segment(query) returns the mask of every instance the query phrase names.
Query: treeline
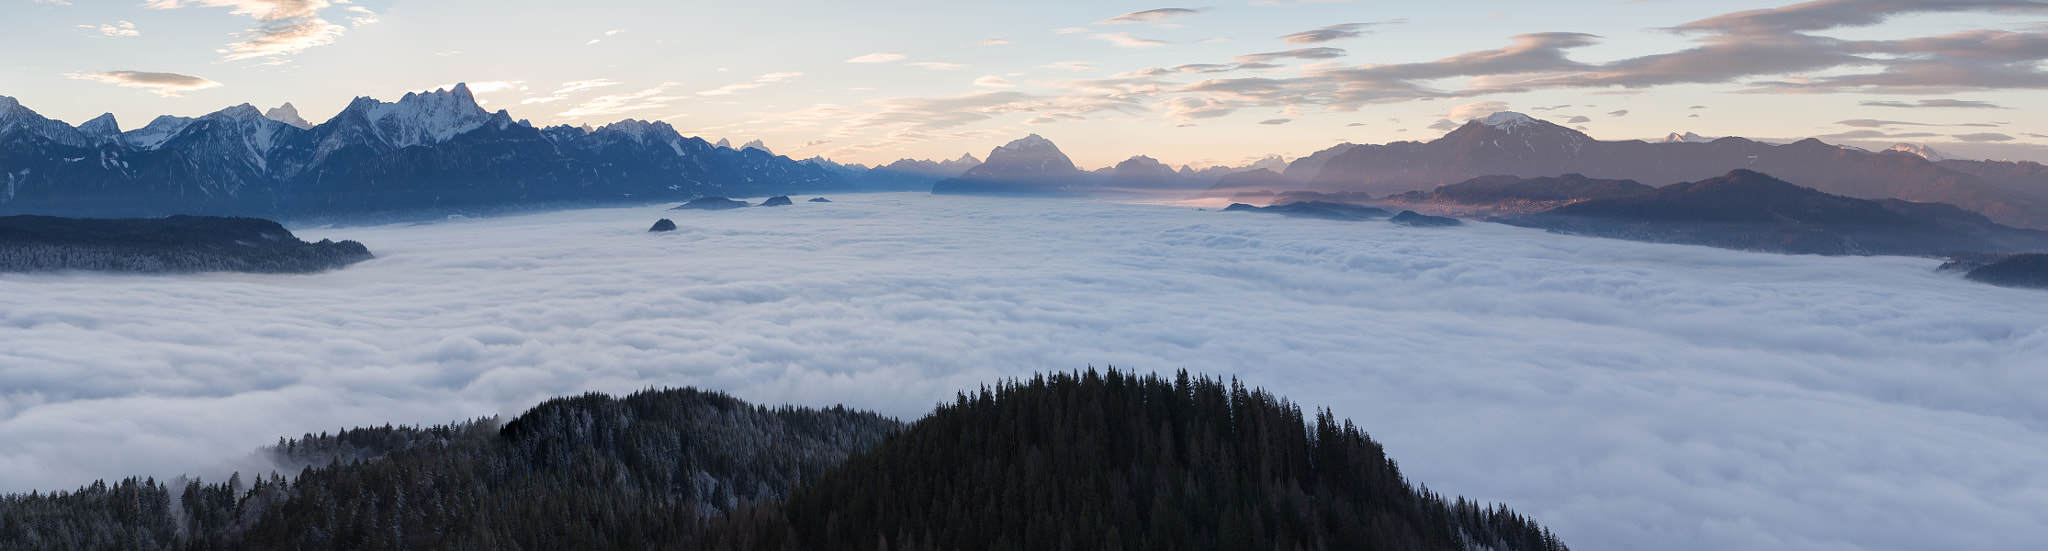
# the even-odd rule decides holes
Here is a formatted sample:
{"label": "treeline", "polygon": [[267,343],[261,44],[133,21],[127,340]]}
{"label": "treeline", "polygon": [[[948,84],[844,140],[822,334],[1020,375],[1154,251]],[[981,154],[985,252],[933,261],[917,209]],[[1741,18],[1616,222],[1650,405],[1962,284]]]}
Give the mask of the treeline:
{"label": "treeline", "polygon": [[1172,378],[1093,369],[1007,382],[962,395],[910,426],[857,410],[755,407],[720,393],[690,389],[645,391],[617,399],[597,394],[551,400],[502,425],[492,418],[428,428],[386,426],[287,439],[263,451],[280,465],[305,464],[296,477],[271,476],[212,483],[132,479],[65,492],[0,495],[0,549],[636,549],[931,550],[1000,549],[1563,550],[1554,534],[1507,509],[1441,496],[1410,484],[1379,446],[1356,427],[1324,410],[1309,420],[1298,405],[1237,383],[1180,374]]}
{"label": "treeline", "polygon": [[21,272],[75,270],[142,273],[235,272],[266,273],[306,273],[338,269],[373,257],[367,248],[359,242],[322,240],[317,243],[305,243],[275,221],[251,218],[183,216],[149,219],[82,219],[26,215],[0,217],[0,272]]}

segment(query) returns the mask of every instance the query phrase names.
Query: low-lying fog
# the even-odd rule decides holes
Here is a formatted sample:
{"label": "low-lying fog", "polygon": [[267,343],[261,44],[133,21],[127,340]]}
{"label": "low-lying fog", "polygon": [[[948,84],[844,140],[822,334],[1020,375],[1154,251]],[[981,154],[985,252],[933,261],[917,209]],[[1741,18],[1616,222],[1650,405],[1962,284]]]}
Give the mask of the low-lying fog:
{"label": "low-lying fog", "polygon": [[[1508,503],[1582,549],[1984,549],[2038,546],[2048,529],[2048,293],[1997,288],[1934,272],[1935,259],[1789,256],[1563,236],[1491,224],[1425,229],[1115,203],[880,194],[722,212],[667,212],[658,207],[586,210],[417,225],[299,229],[301,238],[358,239],[381,257],[338,272],[307,276],[0,274],[0,491],[52,490],[128,475],[222,474],[280,436],[366,425],[429,424],[520,411],[549,396],[694,384],[765,404],[848,405],[913,419],[959,390],[1030,372],[1105,367],[1233,375],[1309,406],[1328,406],[1368,430],[1414,479],[1439,492]],[[675,219],[679,232],[645,232],[660,217]]]}

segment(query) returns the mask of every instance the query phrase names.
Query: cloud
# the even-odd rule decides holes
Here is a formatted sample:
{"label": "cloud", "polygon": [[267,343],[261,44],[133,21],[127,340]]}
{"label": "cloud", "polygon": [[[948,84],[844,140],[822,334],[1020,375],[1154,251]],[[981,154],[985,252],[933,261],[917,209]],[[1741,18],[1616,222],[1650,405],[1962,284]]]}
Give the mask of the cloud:
{"label": "cloud", "polygon": [[1100,63],[1095,62],[1081,61],[1062,61],[1038,66],[1042,68],[1069,71],[1081,72],[1092,71]]}
{"label": "cloud", "polygon": [[1909,103],[1897,101],[1864,101],[1859,104],[1865,106],[1870,106],[1904,108],[1955,108],[1978,109],[2011,109],[1984,101],[1947,99],[1923,99],[1913,103]]}
{"label": "cloud", "polygon": [[173,9],[196,6],[201,7],[230,8],[230,14],[250,17],[258,22],[258,26],[241,34],[242,41],[230,43],[221,52],[228,61],[236,61],[290,55],[314,47],[330,44],[345,32],[346,28],[323,19],[318,12],[332,6],[331,0],[145,0],[144,6],[151,9]]}
{"label": "cloud", "polygon": [[543,104],[567,99],[572,95],[588,90],[617,85],[617,82],[602,78],[578,81],[571,81],[562,83],[562,87],[548,96],[522,99],[521,104]]}
{"label": "cloud", "polygon": [[1629,110],[1623,109],[1621,110],[1617,110],[1606,113],[1608,116],[1617,117],[1621,117],[1625,116],[1629,114]]}
{"label": "cloud", "polygon": [[1460,121],[1484,117],[1499,112],[1509,110],[1509,104],[1501,101],[1483,101],[1462,104],[1451,108],[1443,117]]}
{"label": "cloud", "polygon": [[1332,25],[1318,29],[1287,34],[1279,37],[1283,42],[1294,44],[1312,44],[1359,37],[1366,33],[1365,29],[1374,26],[1402,23],[1406,21],[1398,19],[1388,21]]}
{"label": "cloud", "polygon": [[1277,119],[1270,119],[1261,121],[1257,124],[1266,125],[1282,125],[1290,122],[1294,119],[1282,118]]}
{"label": "cloud", "polygon": [[907,59],[906,55],[893,52],[879,52],[859,56],[845,60],[848,63],[887,63]]}
{"label": "cloud", "polygon": [[977,78],[973,82],[976,86],[1000,88],[1007,88],[1014,87],[1015,84],[999,76],[989,75]]}
{"label": "cloud", "polygon": [[1446,119],[1440,119],[1426,127],[1429,129],[1443,131],[1447,131],[1454,130],[1460,127],[1459,123]]}
{"label": "cloud", "polygon": [[915,62],[907,64],[909,65],[931,70],[954,70],[966,68],[968,66],[960,63],[942,62]]}
{"label": "cloud", "polygon": [[1330,59],[1345,56],[1346,52],[1342,49],[1329,47],[1315,47],[1281,51],[1240,55],[1232,59],[1242,65],[1265,65],[1283,59],[1294,59],[1313,60]]}
{"label": "cloud", "polygon": [[1189,97],[1175,97],[1162,102],[1158,105],[1166,110],[1166,117],[1183,120],[1191,120],[1221,117],[1233,113],[1239,106],[1225,102],[1207,98]]}
{"label": "cloud", "polygon": [[358,27],[379,22],[378,14],[368,8],[357,6],[348,6],[345,11],[350,12],[348,16],[352,26]]}
{"label": "cloud", "polygon": [[1854,127],[1869,128],[1879,128],[1887,126],[1939,126],[1929,124],[1909,122],[1870,119],[1855,119],[1839,121],[1835,124]]}
{"label": "cloud", "polygon": [[2016,139],[2012,136],[1999,133],[1972,133],[1970,134],[1961,134],[1951,135],[1952,138],[1962,141],[1969,142],[1995,142],[2010,141]]}
{"label": "cloud", "polygon": [[1170,43],[1166,41],[1136,37],[1127,31],[1118,33],[1100,33],[1091,35],[1090,38],[1107,41],[1113,45],[1122,48],[1141,48],[1160,47]]}
{"label": "cloud", "polygon": [[799,72],[779,72],[764,74],[748,82],[731,84],[715,89],[696,92],[698,96],[719,96],[732,95],[742,91],[760,88],[770,84],[780,82],[803,75]]}
{"label": "cloud", "polygon": [[683,99],[685,97],[662,95],[676,83],[663,83],[661,85],[636,92],[601,96],[587,101],[555,115],[560,118],[571,119],[613,116],[633,112],[666,107],[668,103]]}
{"label": "cloud", "polygon": [[128,37],[141,36],[141,33],[136,28],[134,24],[128,21],[122,20],[114,24],[88,25],[78,25],[79,28],[96,31],[106,36]]}
{"label": "cloud", "polygon": [[[1361,423],[1412,478],[1437,490],[1508,504],[1583,549],[2027,549],[2048,536],[2048,522],[2032,512],[2048,482],[2040,360],[2048,349],[2038,292],[1985,286],[1933,271],[1940,259],[1765,254],[1587,238],[1481,223],[1445,231],[1086,201],[1028,201],[906,193],[835,196],[829,207],[675,215],[659,206],[557,212],[428,224],[297,229],[301,237],[363,240],[380,258],[344,270],[303,276],[0,274],[0,442],[0,491],[55,490],[128,475],[225,477],[228,466],[283,435],[516,414],[548,397],[693,384],[767,405],[849,406],[913,420],[959,392],[1005,377],[1088,366],[1228,375]],[[667,216],[682,226],[671,234],[646,235],[645,224]]]}
{"label": "cloud", "polygon": [[988,39],[984,39],[973,44],[978,45],[987,46],[994,45],[1003,45],[1012,44],[1014,41],[1000,38],[992,38]]}
{"label": "cloud", "polygon": [[1093,23],[1099,25],[1150,23],[1156,23],[1170,19],[1188,16],[1200,13],[1202,9],[1180,8],[1159,8],[1128,13]]}
{"label": "cloud", "polygon": [[1579,116],[1572,116],[1568,121],[1567,119],[1566,124],[1574,124],[1591,122],[1593,120],[1586,116],[1581,115]]}
{"label": "cloud", "polygon": [[74,79],[97,81],[128,88],[139,88],[164,97],[182,97],[184,93],[219,87],[220,83],[200,77],[167,72],[117,71],[91,73],[68,73],[64,76]]}

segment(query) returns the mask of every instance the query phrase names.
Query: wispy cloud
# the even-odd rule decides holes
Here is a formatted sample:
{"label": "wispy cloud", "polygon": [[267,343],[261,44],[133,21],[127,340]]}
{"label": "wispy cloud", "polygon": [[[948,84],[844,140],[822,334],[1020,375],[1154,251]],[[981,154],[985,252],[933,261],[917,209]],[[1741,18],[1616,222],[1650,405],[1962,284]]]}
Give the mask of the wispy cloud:
{"label": "wispy cloud", "polygon": [[572,95],[583,91],[617,85],[618,82],[600,78],[587,80],[564,82],[560,88],[548,96],[522,99],[521,104],[544,104],[567,99]]}
{"label": "wispy cloud", "polygon": [[964,64],[948,62],[914,62],[907,65],[923,68],[929,70],[956,70],[968,67]]}
{"label": "wispy cloud", "polygon": [[134,24],[128,21],[123,20],[113,24],[89,25],[78,25],[79,28],[96,31],[105,36],[132,37],[142,35]]}
{"label": "wispy cloud", "polygon": [[977,78],[973,83],[977,86],[996,88],[1008,88],[1016,86],[1012,82],[1000,76],[988,75]]}
{"label": "wispy cloud", "polygon": [[626,32],[625,29],[615,29],[606,31],[601,37],[592,39],[587,42],[586,45],[592,45],[600,43],[602,39]]}
{"label": "wispy cloud", "polygon": [[1041,68],[1079,72],[1093,71],[1098,62],[1080,61],[1062,61],[1038,66]]}
{"label": "wispy cloud", "polygon": [[332,6],[331,0],[147,0],[143,6],[152,9],[174,9],[193,6],[230,8],[231,14],[249,17],[259,22],[258,26],[241,34],[242,41],[230,43],[221,51],[226,60],[235,61],[289,55],[311,48],[332,43],[345,32],[346,28],[322,18],[318,12]]}
{"label": "wispy cloud", "polygon": [[1292,33],[1277,37],[1287,43],[1294,44],[1312,44],[1359,37],[1366,33],[1365,29],[1375,26],[1404,23],[1405,19],[1397,19],[1388,21],[1332,25],[1317,29]]}
{"label": "wispy cloud", "polygon": [[700,96],[721,96],[732,95],[742,91],[756,89],[771,84],[802,76],[801,72],[779,72],[760,75],[751,81],[727,85],[716,89],[695,92]]}
{"label": "wispy cloud", "polygon": [[1868,106],[1903,108],[1953,108],[1976,109],[2010,109],[1990,102],[1970,100],[1942,99],[1923,99],[1913,103],[1897,101],[1863,101],[1859,105]]}
{"label": "wispy cloud", "polygon": [[885,63],[903,60],[908,57],[904,54],[892,52],[879,52],[859,56],[845,60],[848,63]]}
{"label": "wispy cloud", "polygon": [[1270,119],[1261,121],[1257,124],[1264,125],[1283,125],[1293,121],[1293,119],[1283,118],[1279,118],[1277,119]]}
{"label": "wispy cloud", "polygon": [[1191,8],[1158,8],[1124,14],[1093,23],[1097,25],[1104,25],[1150,23],[1158,23],[1166,20],[1198,14],[1204,10]]}
{"label": "wispy cloud", "polygon": [[1509,110],[1509,104],[1502,101],[1482,101],[1461,104],[1451,108],[1442,117],[1458,121],[1484,117],[1499,112]]}
{"label": "wispy cloud", "polygon": [[1949,136],[1955,139],[1967,142],[1997,142],[2010,141],[2015,139],[2014,137],[2006,134],[1998,133],[1973,133],[1971,134],[1958,134]]}
{"label": "wispy cloud", "polygon": [[1090,38],[1106,41],[1117,47],[1126,48],[1147,48],[1164,46],[1170,43],[1163,40],[1142,38],[1134,36],[1128,32],[1118,33],[1099,33],[1091,35]]}
{"label": "wispy cloud", "polygon": [[121,87],[142,89],[164,97],[182,97],[183,93],[219,87],[220,83],[200,77],[169,72],[111,71],[92,73],[68,73],[64,76],[75,79],[97,81],[116,85]]}
{"label": "wispy cloud", "polygon": [[986,46],[997,45],[1003,45],[1012,44],[1014,41],[1000,38],[989,38],[973,43],[976,45]]}
{"label": "wispy cloud", "polygon": [[686,98],[679,96],[662,95],[677,83],[664,83],[655,87],[630,93],[599,96],[560,113],[555,116],[570,119],[589,117],[612,116],[626,113],[667,107],[668,103]]}

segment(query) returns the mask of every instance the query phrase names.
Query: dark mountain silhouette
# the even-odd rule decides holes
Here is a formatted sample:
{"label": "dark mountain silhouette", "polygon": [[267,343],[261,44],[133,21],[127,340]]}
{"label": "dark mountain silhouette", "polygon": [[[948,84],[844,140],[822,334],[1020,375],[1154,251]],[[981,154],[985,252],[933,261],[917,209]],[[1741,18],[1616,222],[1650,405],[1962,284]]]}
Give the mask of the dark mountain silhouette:
{"label": "dark mountain silhouette", "polygon": [[1410,210],[1404,210],[1389,219],[1392,223],[1405,226],[1418,227],[1449,227],[1463,225],[1462,221],[1455,218],[1426,215]]}
{"label": "dark mountain silhouette", "polygon": [[179,216],[157,219],[80,219],[27,215],[0,217],[0,272],[75,270],[146,273],[168,273],[226,271],[264,273],[306,273],[338,269],[373,257],[366,247],[354,241],[306,243],[276,222],[261,219]]}
{"label": "dark mountain silhouette", "polygon": [[2036,251],[2048,246],[2048,232],[2016,229],[1995,224],[1983,217],[1948,205],[1860,199],[1834,195],[1790,183],[1758,172],[1738,169],[1716,178],[1669,185],[1635,195],[1584,200],[1539,213],[1505,219],[1511,223],[1574,233],[1650,241],[1698,244],[1728,248],[1792,253],[1932,255],[1960,251]]}
{"label": "dark mountain silhouette", "polygon": [[1013,195],[1052,195],[1078,192],[1086,177],[1054,143],[1034,134],[992,150],[986,160],[957,177],[936,182],[931,191],[936,194]]}
{"label": "dark mountain silhouette", "polygon": [[2048,197],[2048,167],[2036,162],[2028,161],[2004,161],[1944,159],[1935,163],[1940,167],[1950,170],[1974,176],[1986,182],[2006,189],[2024,192],[2037,196]]}
{"label": "dark mountain silhouette", "polygon": [[2020,254],[2011,256],[1971,270],[1965,275],[1970,280],[2002,286],[2044,289],[2048,289],[2048,254]]}
{"label": "dark mountain silhouette", "polygon": [[[1604,142],[1568,128],[1514,113],[1504,112],[1470,122],[1434,141],[1338,146],[1344,150],[1324,161],[1314,177],[1303,180],[1290,166],[1287,179],[1307,181],[1299,188],[1317,191],[1361,191],[1381,196],[1430,189],[1487,175],[1535,177],[1577,173],[1593,179],[1625,179],[1654,185],[1707,179],[1737,168],[1773,174],[1830,193],[1862,198],[1898,198],[1912,201],[1948,203],[1985,214],[2000,223],[2021,227],[2048,228],[2048,198],[1991,184],[1978,175],[2026,172],[2005,162],[1958,172],[1969,163],[1935,163],[1908,152],[1871,152],[1835,146],[1811,139],[1781,146],[1733,137],[1705,142],[1647,143],[1639,140]],[[2036,181],[2015,174],[2014,180]],[[2013,182],[2015,188],[2034,185]]]}
{"label": "dark mountain silhouette", "polygon": [[659,220],[650,227],[649,232],[667,232],[677,230],[677,225],[670,219],[664,218]]}
{"label": "dark mountain silhouette", "polygon": [[1241,203],[1235,203],[1222,210],[1226,212],[1258,212],[1276,214],[1291,217],[1351,221],[1390,217],[1392,213],[1387,210],[1345,203],[1318,201],[1301,201],[1290,203],[1259,207]]}
{"label": "dark mountain silhouette", "polygon": [[276,120],[245,104],[197,118],[160,117],[141,129],[121,133],[110,115],[97,118],[78,129],[44,118],[7,97],[0,101],[0,212],[89,216],[146,216],[178,213],[311,217],[410,211],[445,212],[537,205],[672,201],[702,195],[758,195],[851,189],[841,177],[819,166],[776,156],[759,149],[731,150],[680,135],[665,123],[628,120],[594,129],[563,126],[537,129],[503,111],[483,111],[465,85],[450,90],[408,94],[394,104],[359,97],[329,121],[304,128]]}
{"label": "dark mountain silhouette", "polygon": [[792,200],[787,196],[775,196],[764,200],[759,206],[764,207],[785,206],[789,206],[794,204]]}
{"label": "dark mountain silhouette", "polygon": [[703,197],[691,200],[669,210],[726,210],[751,206],[747,202],[720,197]]}
{"label": "dark mountain silhouette", "polygon": [[1444,496],[1413,484],[1364,431],[1324,410],[1308,417],[1299,406],[1262,391],[1183,373],[1172,379],[1092,370],[1003,383],[958,397],[912,425],[844,408],[766,408],[696,389],[649,390],[618,398],[597,394],[550,400],[501,425],[493,418],[433,427],[370,427],[282,440],[257,455],[298,475],[234,476],[225,481],[129,479],[56,492],[0,495],[0,549],[684,549],[729,550],[1024,549],[1294,549],[1562,551],[1566,548],[1550,531],[1504,507]]}

